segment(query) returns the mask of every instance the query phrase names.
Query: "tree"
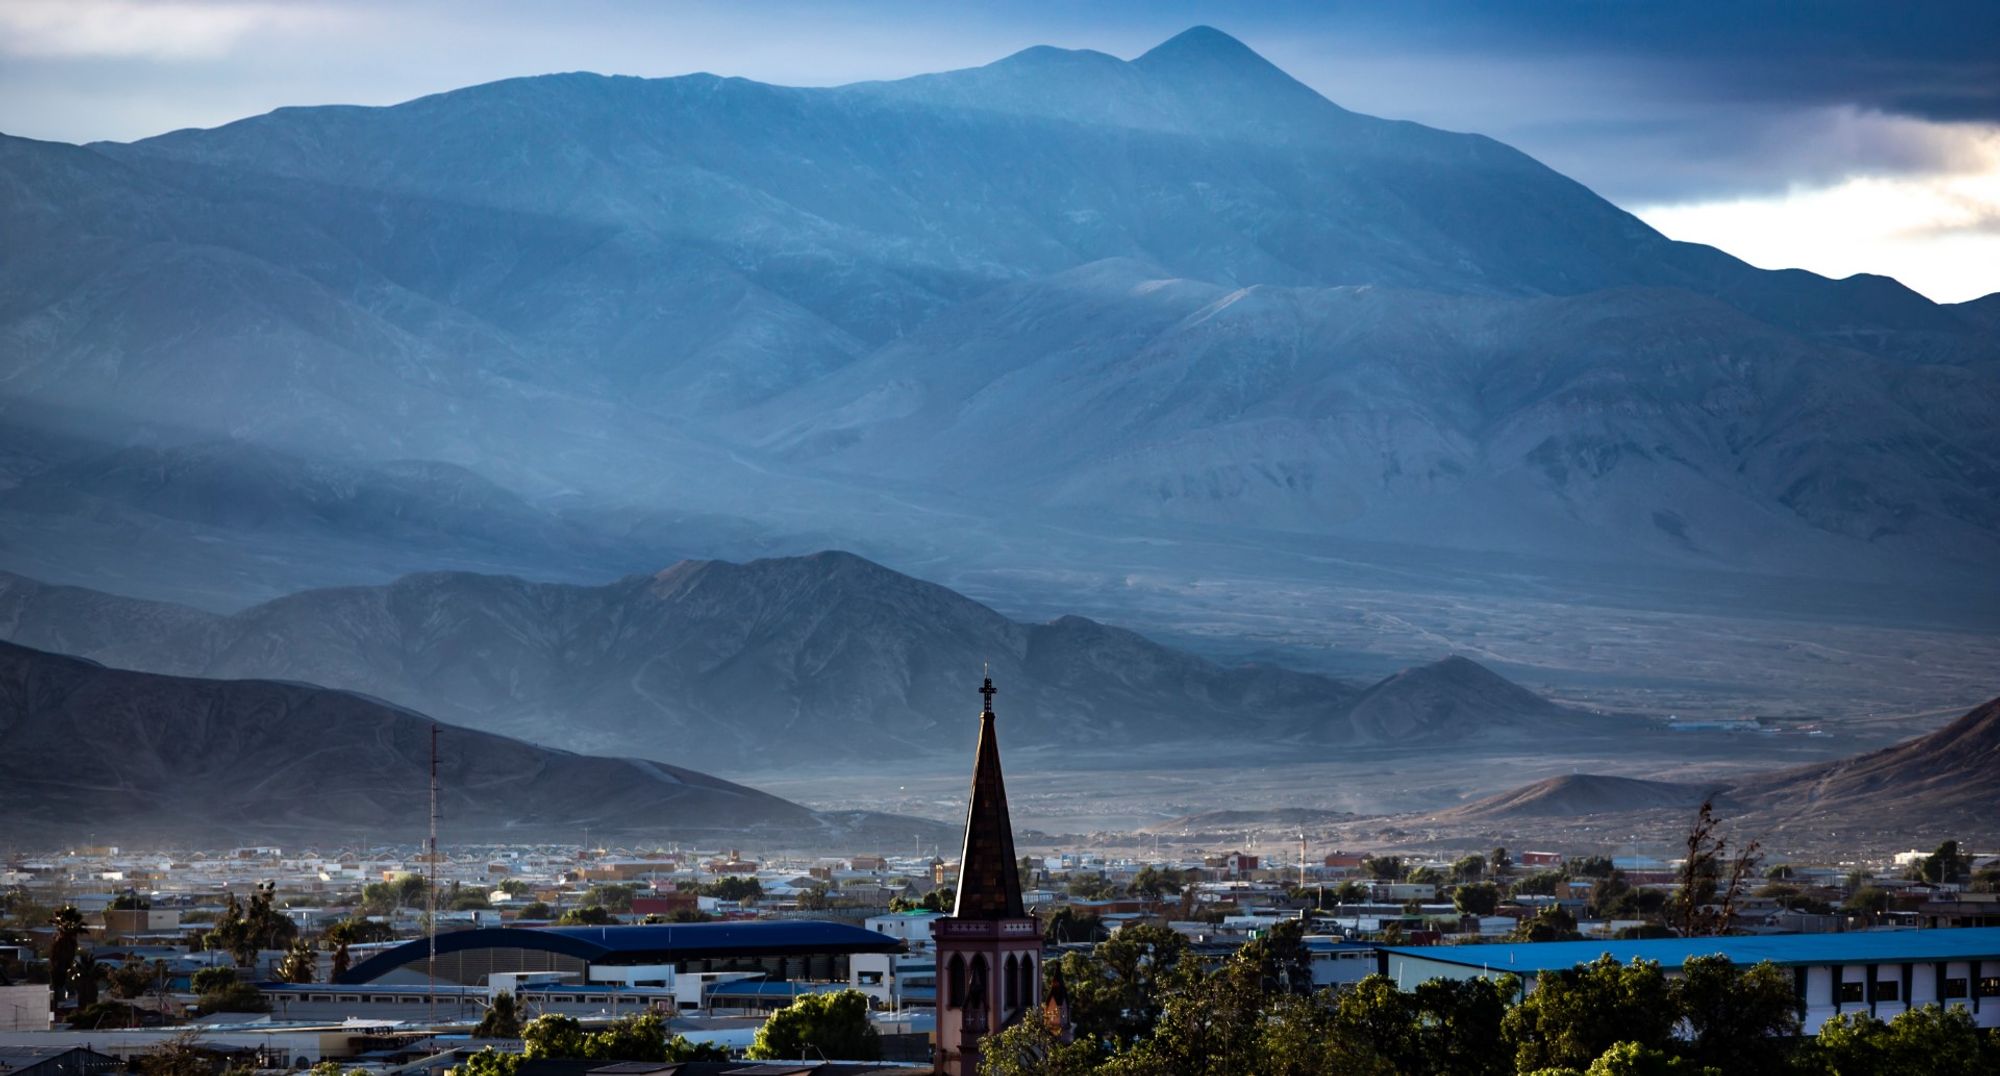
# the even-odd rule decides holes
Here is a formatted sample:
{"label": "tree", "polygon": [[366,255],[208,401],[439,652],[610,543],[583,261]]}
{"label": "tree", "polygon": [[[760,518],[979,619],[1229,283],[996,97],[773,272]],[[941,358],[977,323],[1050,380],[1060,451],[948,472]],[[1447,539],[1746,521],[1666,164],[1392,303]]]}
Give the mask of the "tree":
{"label": "tree", "polygon": [[1462,857],[1452,864],[1452,876],[1455,881],[1462,883],[1479,881],[1485,876],[1487,861],[1485,857],[1475,853]]}
{"label": "tree", "polygon": [[1348,880],[1341,882],[1328,891],[1328,895],[1333,899],[1336,904],[1359,903],[1367,901],[1370,897],[1370,891],[1368,887],[1356,881]]}
{"label": "tree", "polygon": [[1453,902],[1456,909],[1465,915],[1484,916],[1492,915],[1501,900],[1498,886],[1490,882],[1471,882],[1458,885],[1453,894]]}
{"label": "tree", "polygon": [[1735,905],[1748,878],[1752,876],[1760,859],[1758,842],[1752,841],[1732,856],[1728,856],[1728,840],[1720,832],[1720,822],[1714,817],[1712,796],[1703,801],[1686,839],[1679,884],[1674,900],[1674,921],[1685,937],[1727,934],[1734,921]]}
{"label": "tree", "polygon": [[800,892],[797,899],[798,907],[802,910],[817,911],[826,910],[832,906],[829,887],[824,884],[816,884]]}
{"label": "tree", "polygon": [[1418,1023],[1422,1057],[1427,1061],[1421,1070],[1465,1076],[1506,1076],[1511,1067],[1503,1049],[1497,1047],[1503,1040],[1503,1024],[1510,1000],[1518,990],[1518,982],[1511,975],[1493,979],[1482,977],[1462,980],[1434,979],[1418,984],[1412,994]]}
{"label": "tree", "polygon": [[790,1005],[771,1014],[757,1033],[746,1056],[754,1060],[781,1060],[815,1058],[870,1061],[880,1059],[880,1038],[870,1021],[868,996],[854,990],[802,995]]}
{"label": "tree", "polygon": [[138,1069],[145,1076],[212,1076],[214,1069],[209,1057],[200,1050],[200,1030],[191,1028],[162,1040],[138,1059]]}
{"label": "tree", "polygon": [[511,992],[502,991],[495,994],[486,1012],[472,1034],[473,1039],[512,1039],[521,1037],[522,1029],[519,1012],[515,997]]}
{"label": "tree", "polygon": [[521,1036],[524,1041],[523,1055],[529,1059],[552,1058],[583,1058],[585,1034],[579,1021],[572,1017],[558,1014],[542,1014],[523,1027]]}
{"label": "tree", "polygon": [[591,905],[566,911],[557,920],[558,925],[576,925],[597,926],[614,924],[617,920],[613,914],[602,906]]}
{"label": "tree", "polygon": [[[1706,1069],[1661,1049],[1644,1046],[1639,1043],[1627,1041],[1615,1044],[1593,1061],[1582,1076],[1697,1076],[1717,1070]],[[1742,1070],[1760,1072],[1769,1070]]]}
{"label": "tree", "polygon": [[1566,872],[1572,877],[1606,878],[1611,876],[1616,870],[1615,865],[1610,858],[1600,855],[1588,855],[1569,859],[1566,864]]}
{"label": "tree", "polygon": [[103,1001],[91,1005],[81,1006],[69,1014],[67,1022],[71,1030],[98,1030],[127,1028],[136,1026],[135,1011],[132,1006],[116,1001]]}
{"label": "tree", "polygon": [[1711,955],[1686,959],[1680,976],[1671,983],[1674,1005],[1687,1022],[1693,1060],[1729,1072],[1778,1072],[1784,1065],[1790,1041],[1799,1034],[1805,1007],[1790,976],[1768,961],[1743,970],[1725,956]]}
{"label": "tree", "polygon": [[88,1008],[97,1005],[99,998],[99,984],[107,977],[108,969],[93,957],[85,956],[78,961],[74,975],[78,1007]]}
{"label": "tree", "polygon": [[1130,888],[1133,893],[1141,895],[1157,900],[1167,895],[1179,894],[1183,890],[1183,885],[1177,873],[1160,871],[1150,864],[1142,868],[1135,876]]}
{"label": "tree", "polygon": [[517,914],[517,918],[531,920],[542,920],[551,918],[554,914],[554,909],[546,903],[541,901],[533,901],[521,908]]}
{"label": "tree", "polygon": [[1304,925],[1301,920],[1289,919],[1280,922],[1261,932],[1240,948],[1234,957],[1255,972],[1260,988],[1267,994],[1289,993],[1300,994],[1310,993],[1312,988],[1310,956],[1304,945]]}
{"label": "tree", "polygon": [[245,1013],[268,1012],[270,1008],[268,1000],[254,985],[236,980],[232,975],[229,983],[219,989],[200,993],[196,1003],[203,1012],[234,1012]]}
{"label": "tree", "polygon": [[941,888],[935,888],[920,898],[913,900],[899,896],[891,899],[889,907],[892,912],[917,911],[924,912],[943,913],[950,909],[955,902],[955,895],[952,891]]}
{"label": "tree", "polygon": [[1932,1003],[1900,1014],[1886,1024],[1861,1011],[1839,1014],[1827,1020],[1813,1040],[1801,1051],[1798,1070],[1834,1076],[1898,1076],[1907,1073],[1921,1073],[1939,1076],[1992,1072],[1996,1051],[1983,1047],[1980,1033],[1964,1006],[1954,1006],[1948,1011]]}
{"label": "tree", "polygon": [[1151,1031],[1114,1056],[1104,1070],[1117,1076],[1135,1076],[1171,1073],[1180,1076],[1220,1076],[1268,1071],[1263,1054],[1269,997],[1261,988],[1259,967],[1239,954],[1212,972],[1204,971],[1197,960],[1180,961],[1170,974],[1159,1016]]}
{"label": "tree", "polygon": [[1404,862],[1400,856],[1368,856],[1363,859],[1362,866],[1376,880],[1390,881],[1401,880],[1405,874]]}
{"label": "tree", "polygon": [[1515,895],[1537,895],[1552,896],[1568,881],[1560,871],[1545,870],[1532,873],[1515,880],[1510,888]]}
{"label": "tree", "polygon": [[1378,974],[1369,976],[1339,996],[1335,1007],[1332,1037],[1350,1044],[1381,1063],[1389,1072],[1407,1073],[1427,1071],[1429,1067],[1414,996],[1397,988],[1387,977]]}
{"label": "tree", "polygon": [[1418,866],[1410,869],[1407,873],[1406,880],[1412,883],[1425,884],[1436,886],[1445,884],[1449,880],[1449,876],[1445,871],[1433,866]]}
{"label": "tree", "polygon": [[1073,943],[1092,943],[1100,941],[1106,936],[1101,917],[1093,913],[1080,912],[1065,905],[1048,918],[1044,930],[1045,940],[1052,944]]}
{"label": "tree", "polygon": [[[1124,1046],[1146,1035],[1160,1016],[1165,985],[1189,951],[1186,937],[1168,928],[1150,924],[1137,924],[1124,928],[1095,947],[1088,961],[1097,966],[1075,979],[1068,963],[1063,966],[1064,983],[1072,998],[1072,1018],[1076,1019],[1078,986],[1088,991],[1093,983],[1107,983],[1108,1005],[1086,1007],[1093,1025],[1085,1032]],[[1078,1020],[1080,1033],[1085,1025]]]}
{"label": "tree", "polygon": [[1110,898],[1115,892],[1111,884],[1100,875],[1090,874],[1077,874],[1070,877],[1066,887],[1068,895],[1075,899],[1088,900],[1096,900]]}
{"label": "tree", "polygon": [[525,1057],[521,1054],[500,1052],[488,1046],[470,1057],[464,1062],[447,1070],[447,1076],[514,1076]]}
{"label": "tree", "polygon": [[1946,840],[1930,855],[1918,861],[1916,865],[1918,878],[1926,883],[1948,885],[1960,885],[1966,881],[1972,864],[1972,856],[1961,853],[1959,843],[1955,840]]}
{"label": "tree", "polygon": [[133,958],[126,961],[120,966],[111,970],[109,977],[113,997],[128,999],[141,997],[158,983],[163,982],[166,966],[164,961],[149,963]]}
{"label": "tree", "polygon": [[705,894],[719,899],[740,902],[750,902],[761,898],[763,894],[761,882],[755,877],[728,876],[702,886],[702,890]]}
{"label": "tree", "polygon": [[1581,938],[1574,916],[1558,905],[1551,904],[1540,909],[1536,915],[1519,923],[1509,936],[1510,940],[1532,942],[1575,940]]}
{"label": "tree", "polygon": [[81,913],[72,905],[65,904],[53,914],[48,921],[55,931],[50,950],[50,976],[52,1004],[59,1008],[71,992],[74,967],[77,956],[80,937],[89,929]]}
{"label": "tree", "polygon": [[1674,1009],[1669,984],[1658,963],[1639,960],[1624,965],[1608,955],[1572,969],[1540,972],[1535,988],[1505,1016],[1502,1023],[1503,1036],[1514,1052],[1516,1068],[1523,1073],[1550,1067],[1584,1068],[1616,1044],[1630,1040],[1648,1049],[1667,1049],[1680,1014]]}
{"label": "tree", "polygon": [[981,1041],[979,1076],[1087,1076],[1098,1071],[1101,1055],[1095,1043],[1088,1040],[1066,1042],[1048,1022],[1032,1015]]}
{"label": "tree", "polygon": [[607,884],[590,887],[582,896],[581,902],[588,905],[600,905],[613,912],[627,912],[631,910],[633,899],[637,891],[637,886],[622,884]]}
{"label": "tree", "polygon": [[311,945],[301,939],[292,943],[275,971],[278,981],[290,983],[313,983],[317,970],[317,958]]}
{"label": "tree", "polygon": [[1872,916],[1880,914],[1888,908],[1890,901],[1890,894],[1885,890],[1871,885],[1861,887],[1849,896],[1842,906],[1842,910],[1852,915],[1861,915]]}
{"label": "tree", "polygon": [[190,984],[192,990],[198,994],[217,992],[239,981],[238,976],[232,971],[226,968],[210,967],[192,973]]}
{"label": "tree", "polygon": [[1491,850],[1487,857],[1488,869],[1495,879],[1503,879],[1512,869],[1514,865],[1507,847],[1501,846]]}

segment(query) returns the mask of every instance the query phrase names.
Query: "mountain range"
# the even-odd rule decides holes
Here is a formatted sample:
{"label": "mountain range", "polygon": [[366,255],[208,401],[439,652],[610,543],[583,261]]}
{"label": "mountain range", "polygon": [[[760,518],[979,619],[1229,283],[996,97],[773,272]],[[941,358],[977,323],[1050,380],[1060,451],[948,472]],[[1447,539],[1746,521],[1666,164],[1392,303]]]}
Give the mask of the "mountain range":
{"label": "mountain range", "polygon": [[[5,565],[85,584],[116,561],[131,592],[183,595],[217,608],[327,582],[378,582],[414,567],[492,568],[544,578],[745,551],[906,548],[1009,566],[1056,551],[1115,571],[1124,541],[1202,529],[1241,549],[1278,534],[1846,578],[1991,580],[2000,550],[2000,351],[1991,302],[1936,305],[1889,279],[1757,270],[1708,247],[1673,242],[1576,183],[1499,142],[1340,109],[1222,32],[1195,27],[1136,58],[1036,47],[980,68],[880,83],[803,90],[705,74],[647,80],[579,73],[511,79],[382,108],[292,107],[224,126],[88,147],[0,138],[0,423],[14,428],[0,477],[20,498],[0,507]],[[214,464],[264,474],[325,506],[327,474],[387,492],[364,510],[195,521],[157,485],[116,481],[133,453],[190,451]],[[230,574],[213,554],[241,537],[255,554]],[[403,496],[442,505],[399,513]]]}
{"label": "mountain range", "polygon": [[459,724],[596,753],[658,758],[732,772],[898,757],[957,760],[963,746],[951,727],[977,712],[973,691],[985,670],[999,683],[1009,746],[1075,749],[1175,745],[1199,751],[1224,736],[1244,747],[1268,742],[1272,753],[1445,743],[1466,746],[1631,735],[1648,725],[1556,706],[1461,656],[1414,668],[1367,687],[1260,663],[1228,667],[1079,616],[1021,624],[947,588],[902,575],[848,553],[745,562],[694,561],[597,587],[463,573],[417,574],[387,585],[310,590],[227,615],[0,575],[0,638],[141,671],[226,679],[278,679],[365,692]]}
{"label": "mountain range", "polygon": [[[336,840],[415,844],[427,826],[430,718],[365,696],[302,684],[252,680],[206,680],[113,670],[88,661],[0,642],[0,809],[8,821],[4,841],[16,850],[106,833],[122,841]],[[948,827],[923,820],[862,813],[826,814],[695,771],[651,761],[587,756],[446,725],[438,737],[442,829],[456,842],[573,840],[591,833],[688,840],[761,837],[782,848],[948,835]]]}

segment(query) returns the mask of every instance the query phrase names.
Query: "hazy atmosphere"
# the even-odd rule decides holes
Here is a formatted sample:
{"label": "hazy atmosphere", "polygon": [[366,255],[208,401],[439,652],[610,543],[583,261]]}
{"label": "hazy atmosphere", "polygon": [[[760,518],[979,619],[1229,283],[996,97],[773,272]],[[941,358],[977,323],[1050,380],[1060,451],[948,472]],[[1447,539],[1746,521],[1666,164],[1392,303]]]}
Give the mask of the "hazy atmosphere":
{"label": "hazy atmosphere", "polygon": [[[1760,1072],[1985,1071],[2000,1051],[2000,9],[1990,4],[454,3],[0,0],[0,992],[0,1056],[37,1059],[14,1076],[270,1073],[580,1076],[583,1062],[696,1067],[819,1056],[819,1073]],[[1562,990],[1639,1007],[1602,1027],[1568,1031]]]}

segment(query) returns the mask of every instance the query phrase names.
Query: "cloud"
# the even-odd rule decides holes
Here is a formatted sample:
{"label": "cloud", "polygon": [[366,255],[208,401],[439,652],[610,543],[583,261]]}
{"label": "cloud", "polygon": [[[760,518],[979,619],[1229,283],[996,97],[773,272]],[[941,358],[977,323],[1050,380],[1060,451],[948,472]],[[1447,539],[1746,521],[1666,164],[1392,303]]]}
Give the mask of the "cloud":
{"label": "cloud", "polygon": [[1821,186],[1801,186],[1779,194],[1640,206],[1635,213],[1672,238],[1711,244],[1764,268],[1803,268],[1838,278],[1865,271],[1891,276],[1938,301],[1957,302],[2000,291],[2000,125],[1936,125],[1933,137],[1955,144],[1938,159],[1947,166],[1936,171],[1855,176]]}
{"label": "cloud", "polygon": [[210,0],[9,0],[0,6],[0,51],[12,56],[38,58],[145,58],[175,60],[208,60],[228,55],[245,37],[268,30],[303,30],[337,20],[336,10],[318,6]]}

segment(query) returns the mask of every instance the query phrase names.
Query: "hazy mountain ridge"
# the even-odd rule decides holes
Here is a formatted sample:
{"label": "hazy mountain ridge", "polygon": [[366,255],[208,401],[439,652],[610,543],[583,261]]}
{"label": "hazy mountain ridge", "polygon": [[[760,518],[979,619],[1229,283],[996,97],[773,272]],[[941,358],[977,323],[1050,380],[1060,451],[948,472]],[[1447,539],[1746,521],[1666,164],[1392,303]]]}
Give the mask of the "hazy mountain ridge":
{"label": "hazy mountain ridge", "polygon": [[[6,839],[19,849],[94,833],[125,841],[195,842],[221,839],[346,840],[415,843],[426,828],[430,720],[421,714],[353,694],[294,683],[203,680],[120,670],[0,642],[0,732],[10,749],[0,755],[0,810],[8,819]],[[933,822],[885,816],[828,816],[741,785],[659,762],[586,756],[456,727],[444,727],[439,751],[444,827],[451,840],[567,840],[592,832],[681,839],[756,834],[779,846],[817,847],[832,839],[947,829]],[[117,744],[118,750],[78,755],[84,743]]]}
{"label": "hazy mountain ridge", "polygon": [[746,563],[684,562],[655,575],[593,587],[454,573],[411,576],[390,585],[306,591],[225,617],[0,576],[0,633],[22,644],[71,648],[83,656],[157,672],[204,676],[281,678],[367,692],[461,723],[543,742],[744,770],[894,754],[928,758],[955,750],[950,723],[977,709],[971,692],[986,665],[1001,686],[1012,745],[1067,748],[1201,744],[1223,735],[1290,753],[1304,744],[1366,746],[1514,741],[1556,730],[1612,735],[1638,726],[1555,706],[1460,657],[1408,671],[1365,691],[1325,677],[1264,665],[1224,667],[1120,629],[1069,615],[1044,624],[1020,624],[960,595],[844,553]]}
{"label": "hazy mountain ridge", "polygon": [[1553,777],[1454,808],[1437,816],[1443,821],[1468,822],[1599,815],[1641,811],[1679,811],[1692,815],[1704,800],[1714,797],[1718,808],[1726,811],[1737,807],[1737,803],[1721,795],[1727,785],[1660,781],[1593,774],[1575,774]]}
{"label": "hazy mountain ridge", "polygon": [[1663,811],[1691,816],[1702,800],[1713,798],[1719,812],[1754,833],[1808,833],[1893,842],[1950,837],[1986,840],[2000,833],[2000,816],[1992,808],[2000,799],[2000,698],[1975,708],[1937,731],[1861,755],[1711,782],[1662,781],[1596,774],[1571,774],[1545,779],[1428,816],[1429,821],[1452,826],[1569,817],[1653,814],[1654,818],[1629,820],[1635,828],[1654,824]]}
{"label": "hazy mountain ridge", "polygon": [[[1937,306],[1885,279],[1758,271],[1710,249],[1675,243],[1523,154],[1488,139],[1358,115],[1326,101],[1226,35],[1198,27],[1133,60],[1039,47],[979,69],[830,89],[793,89],[707,75],[651,80],[576,74],[507,80],[384,108],[298,108],[122,146],[0,141],[1,342],[10,370],[7,419],[67,407],[98,428],[174,427],[189,439],[239,438],[356,464],[415,458],[468,466],[534,505],[552,496],[778,522],[779,506],[882,494],[888,507],[827,523],[840,545],[882,542],[974,483],[1027,519],[1054,510],[1515,551],[1581,544],[1627,557],[1830,574],[1975,571],[2000,561],[2000,374],[2000,346],[1982,305]],[[54,526],[20,534],[42,561],[59,557],[71,533]]]}

